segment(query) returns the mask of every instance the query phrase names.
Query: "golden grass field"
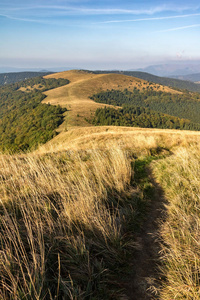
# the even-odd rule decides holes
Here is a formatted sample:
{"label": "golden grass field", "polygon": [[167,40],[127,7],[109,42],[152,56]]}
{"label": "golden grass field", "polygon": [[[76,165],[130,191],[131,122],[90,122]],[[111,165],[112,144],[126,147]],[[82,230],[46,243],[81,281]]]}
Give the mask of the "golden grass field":
{"label": "golden grass field", "polygon": [[[91,96],[99,92],[114,89],[123,90],[126,88],[129,90],[133,90],[134,86],[141,90],[144,86],[145,88],[150,85],[147,81],[129,76],[122,75],[118,74],[93,74],[83,71],[78,71],[74,70],[48,75],[43,78],[62,78],[67,79],[71,82],[68,85],[51,90],[44,93],[47,97],[44,99],[43,103],[49,103],[53,105],[60,105],[67,108],[69,110],[66,114],[66,120],[61,128],[62,129],[77,126],[88,126],[88,124],[85,120],[85,118],[90,118],[95,112],[97,108],[106,106],[105,104],[97,103],[90,99]],[[151,85],[154,89],[172,93],[181,93],[175,90],[157,84]]]}
{"label": "golden grass field", "polygon": [[112,148],[114,142],[115,143],[119,144],[121,148],[127,149],[128,148],[136,150],[141,153],[144,149],[144,152],[154,147],[155,148],[159,146],[169,148],[190,143],[198,142],[199,144],[200,138],[200,133],[198,132],[176,130],[140,128],[123,127],[113,126],[104,126],[98,127],[92,126],[90,127],[80,127],[74,128],[66,132],[61,132],[55,137],[44,145],[40,146],[36,151],[38,153],[44,153],[60,151],[67,149],[85,150],[92,149],[104,149],[104,147],[108,147]]}
{"label": "golden grass field", "polygon": [[[65,133],[61,133],[51,142],[39,148],[35,153],[15,155],[0,155],[0,179],[1,217],[0,230],[1,234],[0,271],[0,299],[10,299],[10,294],[15,299],[52,299],[62,297],[66,299],[85,299],[93,294],[93,299],[99,299],[99,294],[104,299],[132,299],[134,293],[126,292],[127,285],[131,285],[134,276],[130,274],[124,285],[120,282],[125,275],[118,266],[131,262],[134,252],[141,246],[136,241],[128,220],[134,223],[135,217],[135,199],[141,198],[142,203],[147,200],[140,186],[131,185],[135,176],[133,167],[137,160],[144,161],[159,151],[163,154],[151,167],[155,178],[166,195],[168,216],[159,232],[157,238],[161,235],[163,240],[161,258],[162,270],[157,273],[157,286],[147,286],[157,294],[144,291],[141,297],[145,295],[150,299],[199,299],[199,268],[200,264],[199,241],[199,193],[200,133],[171,130],[152,130],[137,128],[85,127],[71,130]],[[150,270],[146,269],[146,277],[138,282],[142,287],[148,279]],[[116,290],[115,284],[122,284],[121,288]],[[112,271],[122,277],[112,276]],[[110,289],[111,282],[115,286],[114,290]],[[148,236],[152,232],[146,228]],[[158,279],[166,277],[164,281]],[[147,220],[142,226],[146,226]]]}
{"label": "golden grass field", "polygon": [[[101,90],[132,88],[136,86],[142,88],[145,82],[134,78],[115,74],[103,75],[95,75],[80,71],[69,71],[46,76],[57,78],[66,78],[70,80],[69,85],[45,92],[47,96],[45,103],[59,104],[68,108],[69,119],[61,126],[59,134],[50,141],[33,152],[13,155],[0,154],[0,299],[27,300],[33,299],[37,300],[68,299],[72,300],[87,299],[102,299],[131,300],[135,298],[134,290],[131,286],[135,275],[133,260],[136,252],[146,250],[141,248],[142,243],[140,235],[143,231],[143,239],[155,235],[152,227],[146,228],[147,224],[159,221],[155,239],[159,241],[161,249],[157,254],[159,261],[150,256],[144,259],[148,260],[147,264],[156,268],[146,268],[135,289],[141,293],[138,299],[155,299],[166,300],[177,299],[200,300],[200,238],[199,234],[200,222],[200,132],[106,126],[98,127],[88,126],[84,119],[93,113],[100,104],[94,102],[87,97]],[[155,211],[152,205],[150,216],[148,208],[151,203],[162,202],[165,197],[166,219],[152,220]],[[155,191],[158,187],[162,190],[163,196],[148,195],[149,187]]]}

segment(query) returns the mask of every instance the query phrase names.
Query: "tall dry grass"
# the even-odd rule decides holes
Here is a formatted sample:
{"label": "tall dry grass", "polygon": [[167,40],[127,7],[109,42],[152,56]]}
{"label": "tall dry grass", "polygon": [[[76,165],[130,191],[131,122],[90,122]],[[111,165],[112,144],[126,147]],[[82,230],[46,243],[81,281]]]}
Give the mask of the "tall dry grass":
{"label": "tall dry grass", "polygon": [[82,152],[70,151],[45,155],[0,155],[0,162],[0,295],[1,299],[83,299],[94,296],[96,292],[109,298],[105,285],[110,284],[110,291],[112,294],[112,280],[109,276],[108,270],[123,261],[128,244],[124,244],[123,220],[126,212],[120,205],[121,194],[127,190],[131,179],[131,169],[130,160],[125,152],[117,146],[112,149],[102,151],[98,150],[90,150]]}
{"label": "tall dry grass", "polygon": [[170,149],[175,147],[186,146],[191,144],[200,143],[200,133],[196,132],[180,130],[169,130],[144,128],[116,126],[96,126],[92,127],[75,128],[66,132],[62,132],[46,144],[41,146],[36,150],[38,154],[61,151],[68,149],[82,150],[86,150],[89,148],[105,149],[106,147],[113,148],[113,144],[119,144],[124,149],[132,149],[138,156],[142,153],[147,156],[151,149],[159,147],[162,148]]}
{"label": "tall dry grass", "polygon": [[166,278],[161,295],[161,299],[165,300],[174,299],[200,299],[200,151],[198,146],[191,146],[189,147],[182,147],[178,149],[173,156],[169,157],[154,164],[154,173],[158,181],[164,189],[168,203],[167,207],[168,213],[167,219],[162,228],[163,248],[163,257],[164,263],[162,271]]}

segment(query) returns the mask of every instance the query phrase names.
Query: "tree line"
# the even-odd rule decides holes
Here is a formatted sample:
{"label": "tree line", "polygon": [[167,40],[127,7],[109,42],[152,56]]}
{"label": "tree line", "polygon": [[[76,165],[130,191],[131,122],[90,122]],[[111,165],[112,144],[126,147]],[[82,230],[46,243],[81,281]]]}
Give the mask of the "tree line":
{"label": "tree line", "polygon": [[125,89],[124,91],[116,90],[112,90],[104,92],[101,92],[91,97],[94,101],[98,102],[112,105],[121,106],[125,104],[147,108],[155,111],[174,116],[179,118],[188,119],[194,123],[199,123],[200,101],[200,93],[194,93],[184,92],[181,94],[173,94],[154,90],[151,86],[140,90],[135,87],[132,91]]}
{"label": "tree line", "polygon": [[200,130],[199,114],[200,110],[200,93],[194,93],[184,92],[181,94],[173,94],[155,90],[153,86],[149,85],[140,90],[135,87],[132,91],[125,89],[124,91],[116,90],[109,90],[95,94],[90,98],[97,102],[123,107],[119,109],[108,108],[97,109],[94,118],[89,121],[95,125],[105,125],[128,126],[135,126],[153,128],[195,130]]}
{"label": "tree line", "polygon": [[200,124],[194,123],[186,119],[182,119],[150,110],[149,108],[137,107],[125,105],[124,104],[123,108],[117,109],[109,107],[102,108],[98,108],[95,113],[95,115],[91,122],[94,125],[106,125],[134,127],[152,128],[171,129],[194,130],[200,130]]}

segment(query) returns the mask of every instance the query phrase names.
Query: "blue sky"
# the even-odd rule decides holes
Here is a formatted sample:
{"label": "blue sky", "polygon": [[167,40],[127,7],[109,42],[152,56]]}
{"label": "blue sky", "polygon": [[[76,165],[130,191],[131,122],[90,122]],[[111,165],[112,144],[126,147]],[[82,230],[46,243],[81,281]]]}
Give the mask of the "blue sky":
{"label": "blue sky", "polygon": [[0,0],[0,66],[48,68],[49,67],[68,67],[95,69],[131,69],[167,61],[200,60],[200,2],[196,0],[187,1],[133,0],[126,0],[122,1],[116,0],[99,1],[83,0]]}

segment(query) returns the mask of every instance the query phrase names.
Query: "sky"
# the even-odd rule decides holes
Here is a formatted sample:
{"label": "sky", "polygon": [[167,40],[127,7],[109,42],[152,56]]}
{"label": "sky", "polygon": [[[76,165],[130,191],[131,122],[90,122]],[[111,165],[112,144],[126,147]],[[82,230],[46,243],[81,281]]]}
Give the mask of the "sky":
{"label": "sky", "polygon": [[29,67],[33,68],[67,67],[87,69],[133,69],[170,61],[200,60],[200,2],[196,0],[184,1],[176,0],[172,1],[158,0],[101,0],[97,1],[83,0],[0,0],[0,67],[5,66],[22,68]]}

